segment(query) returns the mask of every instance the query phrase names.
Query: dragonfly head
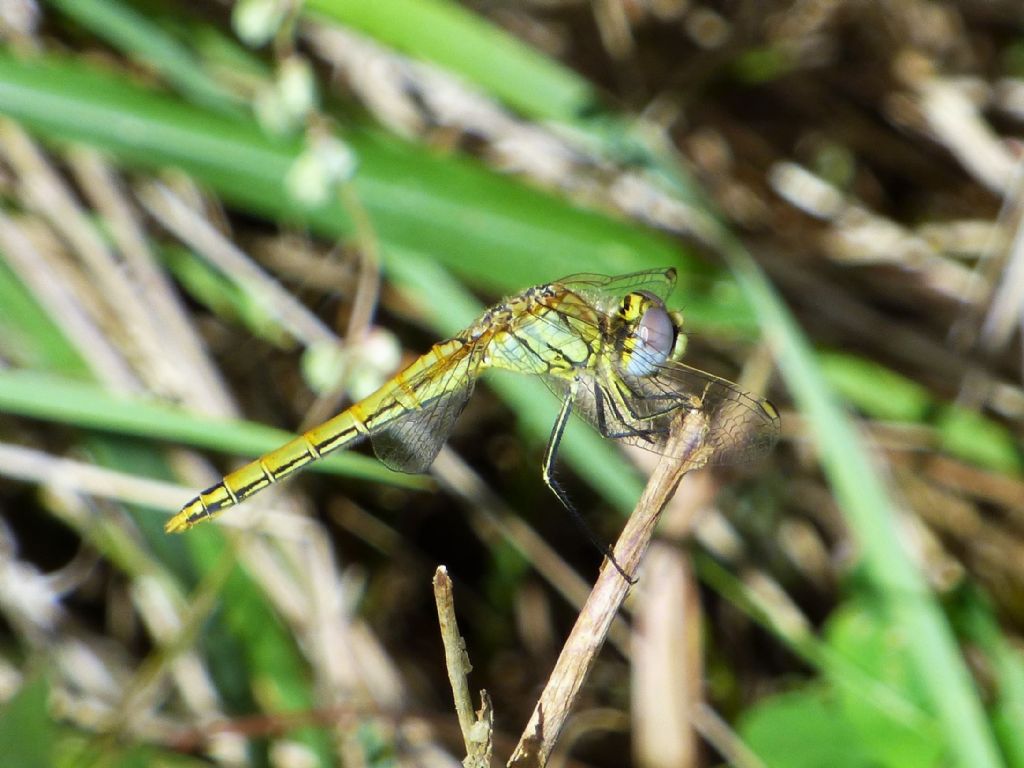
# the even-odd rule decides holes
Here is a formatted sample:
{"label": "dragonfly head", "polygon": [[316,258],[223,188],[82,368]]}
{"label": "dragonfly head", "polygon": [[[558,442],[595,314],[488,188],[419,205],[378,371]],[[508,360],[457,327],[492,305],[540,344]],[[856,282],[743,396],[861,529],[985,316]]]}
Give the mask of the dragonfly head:
{"label": "dragonfly head", "polygon": [[685,351],[687,337],[682,331],[682,313],[667,311],[661,299],[648,291],[636,291],[626,294],[620,301],[617,312],[620,323],[619,341],[623,367],[627,373],[637,376],[647,376],[656,371],[658,366],[669,360],[679,360]]}

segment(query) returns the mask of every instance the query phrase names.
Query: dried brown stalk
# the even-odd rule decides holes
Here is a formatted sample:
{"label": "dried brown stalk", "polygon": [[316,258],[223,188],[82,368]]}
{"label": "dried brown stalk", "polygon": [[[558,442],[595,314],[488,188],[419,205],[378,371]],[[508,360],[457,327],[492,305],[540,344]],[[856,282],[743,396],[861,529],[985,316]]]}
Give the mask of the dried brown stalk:
{"label": "dried brown stalk", "polygon": [[433,584],[448,674],[453,693],[455,706],[467,753],[464,764],[467,768],[487,768],[490,764],[492,753],[493,716],[487,691],[481,691],[481,711],[474,714],[468,683],[468,674],[472,669],[463,639],[459,632],[455,616],[452,583],[445,567],[441,566],[436,569]]}
{"label": "dried brown stalk", "polygon": [[[524,732],[507,765],[511,768],[535,768],[545,764],[573,707],[617,612],[624,600],[631,584],[614,569],[606,567],[602,571],[560,655]],[[706,416],[697,408],[682,418],[635,509],[626,524],[613,550],[615,559],[630,578],[634,578],[652,537],[659,516],[685,474],[704,465],[708,458],[708,450],[704,444],[708,426]]]}

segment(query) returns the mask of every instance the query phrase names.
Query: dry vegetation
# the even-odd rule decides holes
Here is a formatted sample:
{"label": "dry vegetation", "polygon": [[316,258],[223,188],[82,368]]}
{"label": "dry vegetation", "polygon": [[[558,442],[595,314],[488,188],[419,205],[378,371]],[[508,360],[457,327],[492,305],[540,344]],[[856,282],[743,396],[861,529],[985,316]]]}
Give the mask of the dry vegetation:
{"label": "dry vegetation", "polygon": [[[534,0],[528,3],[316,0],[183,3],[176,0],[0,0],[0,520],[0,752],[19,765],[442,765],[499,763],[604,766],[1024,766],[1024,464],[1022,168],[1018,134],[1024,121],[1024,13],[1016,2],[687,2],[683,0]],[[693,329],[687,360],[772,398],[783,413],[783,440],[768,460],[689,474],[668,507],[623,609],[625,587],[543,486],[538,465],[558,405],[540,383],[499,376],[478,389],[428,477],[390,474],[364,451],[344,455],[181,537],[163,534],[165,516],[224,472],[338,411],[501,296],[573,272],[623,273],[670,264],[681,273],[675,300]],[[566,437],[559,476],[602,540],[614,541],[655,465],[577,426]],[[472,665],[466,697],[462,654],[442,644],[429,582],[441,562],[454,582],[454,606]],[[621,546],[634,564],[678,467],[661,465]],[[564,667],[576,682],[540,693],[584,605]],[[471,723],[485,687],[493,731]]]}

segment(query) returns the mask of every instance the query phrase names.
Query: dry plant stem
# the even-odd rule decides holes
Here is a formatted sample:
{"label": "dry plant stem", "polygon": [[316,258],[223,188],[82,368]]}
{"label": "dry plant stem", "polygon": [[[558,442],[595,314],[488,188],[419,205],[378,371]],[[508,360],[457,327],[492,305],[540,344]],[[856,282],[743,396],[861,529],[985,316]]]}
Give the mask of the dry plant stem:
{"label": "dry plant stem", "polygon": [[[430,470],[445,489],[463,501],[470,513],[470,521],[482,540],[489,545],[499,536],[516,548],[549,583],[575,608],[581,609],[589,593],[590,585],[573,570],[555,550],[498,497],[496,493],[449,447],[444,447]],[[624,621],[616,621],[609,632],[609,640],[623,655],[628,657],[630,644],[629,631]]]}
{"label": "dry plant stem", "polygon": [[134,374],[108,337],[97,324],[74,290],[68,286],[45,252],[37,248],[22,225],[26,220],[17,221],[0,212],[0,248],[3,252],[5,263],[14,271],[82,357],[96,378],[110,388],[120,392],[134,392],[136,382]]}
{"label": "dry plant stem", "polygon": [[[355,223],[359,268],[348,324],[342,347],[346,350],[353,350],[365,340],[372,325],[380,294],[381,282],[380,259],[377,236],[369,216],[351,185],[343,185],[338,192],[343,206]],[[303,420],[302,429],[309,429],[326,420],[341,409],[352,374],[352,362],[346,362],[341,368],[336,385],[329,391],[322,392],[307,412]]]}
{"label": "dry plant stem", "polygon": [[706,704],[699,704],[694,711],[692,718],[692,723],[697,732],[701,734],[708,743],[714,747],[725,757],[727,764],[739,768],[766,768],[765,763],[750,749],[721,717],[710,707]]}
{"label": "dry plant stem", "polygon": [[[129,202],[121,178],[96,150],[75,147],[67,153],[67,159],[84,194],[106,223],[135,290],[152,317],[153,328],[159,329],[159,360],[165,363],[162,373],[179,397],[205,412],[233,416],[240,415],[222,378],[209,357],[183,301],[179,299],[170,278],[160,266],[148,240],[144,223],[135,207]],[[149,387],[159,391],[163,381]]]}
{"label": "dry plant stem", "polygon": [[75,493],[145,505],[161,509],[171,510],[179,507],[182,496],[188,493],[188,488],[171,483],[149,479],[92,465],[87,463],[55,456],[44,452],[7,443],[0,442],[0,476],[66,489]]}
{"label": "dry plant stem", "polygon": [[452,583],[445,566],[439,566],[435,572],[433,583],[441,634],[445,650],[446,665],[453,693],[455,706],[466,749],[467,756],[464,764],[468,766],[489,765],[491,749],[490,709],[486,692],[481,690],[482,707],[480,719],[475,715],[468,685],[468,674],[472,669],[465,647],[464,641],[459,632],[455,615]]}
{"label": "dry plant stem", "polygon": [[338,344],[338,339],[328,327],[260,268],[208,221],[203,215],[192,208],[177,194],[166,185],[155,183],[142,183],[137,189],[137,197],[145,209],[159,222],[183,242],[258,298],[266,311],[297,340],[307,347],[319,342]]}
{"label": "dry plant stem", "polygon": [[[512,768],[528,768],[545,765],[606,637],[608,630],[630,587],[630,583],[613,568],[604,567],[559,657],[525,730],[508,764]],[[704,439],[708,427],[706,417],[696,408],[682,419],[666,447],[665,455],[658,464],[614,548],[614,556],[626,574],[633,579],[650,542],[658,518],[686,472],[701,467],[708,460]]]}

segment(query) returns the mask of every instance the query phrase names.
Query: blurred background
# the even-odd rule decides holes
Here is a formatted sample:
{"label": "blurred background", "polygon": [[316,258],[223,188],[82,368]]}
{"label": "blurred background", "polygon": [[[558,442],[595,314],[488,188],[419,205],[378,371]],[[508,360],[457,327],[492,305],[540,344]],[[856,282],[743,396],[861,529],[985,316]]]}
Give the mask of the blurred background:
{"label": "blurred background", "polygon": [[[428,476],[389,473],[365,448],[337,456],[181,537],[162,532],[168,514],[227,472],[357,400],[503,296],[576,272],[615,274],[674,265],[680,280],[669,304],[687,317],[689,362],[774,401],[782,412],[783,438],[769,458],[686,477],[551,761],[571,766],[1024,766],[1024,481],[1021,327],[1024,298],[1020,132],[1024,115],[1024,12],[1015,1],[697,2],[682,0],[377,1],[0,0],[0,747],[5,765],[456,766],[463,757],[429,583],[436,565],[447,564],[473,672],[470,683],[493,698],[495,764],[508,759],[602,559],[543,484],[539,464],[559,403],[537,380],[488,375]],[[574,423],[560,453],[559,478],[601,540],[613,542],[654,463]]]}

